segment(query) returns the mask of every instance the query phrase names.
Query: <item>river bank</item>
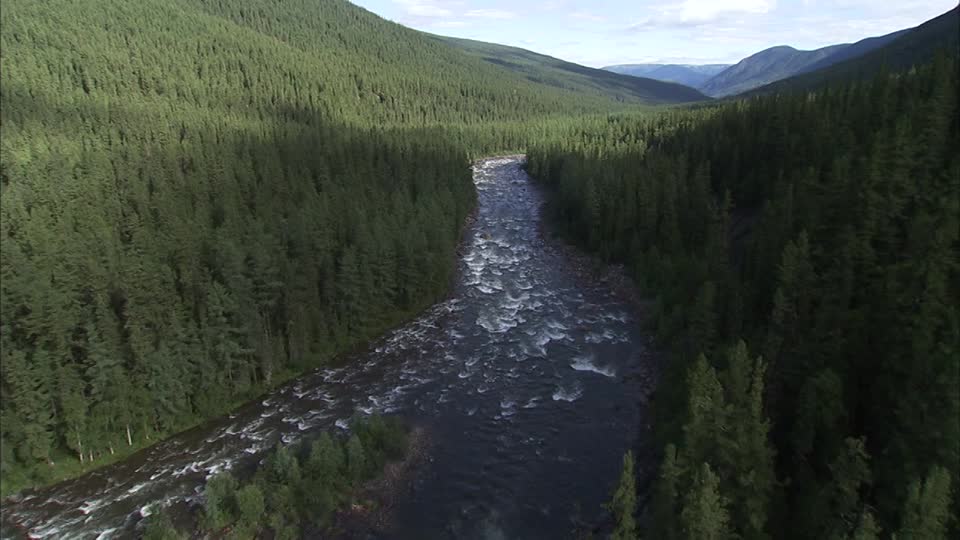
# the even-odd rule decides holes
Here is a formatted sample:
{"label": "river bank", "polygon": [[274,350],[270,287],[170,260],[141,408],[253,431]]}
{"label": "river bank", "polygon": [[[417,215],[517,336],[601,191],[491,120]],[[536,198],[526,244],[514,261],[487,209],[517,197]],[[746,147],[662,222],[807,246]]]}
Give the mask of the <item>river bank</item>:
{"label": "river bank", "polygon": [[408,435],[406,454],[402,460],[388,463],[380,476],[364,484],[354,495],[354,499],[361,502],[352,505],[338,512],[335,524],[327,533],[336,537],[353,538],[364,538],[372,536],[388,536],[395,523],[397,506],[402,497],[408,494],[412,488],[419,468],[428,465],[431,441],[427,428],[419,426],[411,429]]}
{"label": "river bank", "polygon": [[406,538],[469,538],[495,532],[518,538],[567,538],[584,523],[601,523],[624,451],[637,442],[645,415],[642,398],[651,392],[649,338],[639,331],[640,312],[603,282],[580,278],[571,259],[546,243],[539,233],[542,198],[514,157],[478,161],[473,170],[478,193],[477,213],[462,247],[452,294],[410,322],[393,329],[339,367],[325,367],[296,378],[249,404],[96,472],[40,490],[33,497],[4,508],[4,523],[17,522],[37,538],[126,538],[133,535],[146,507],[160,504],[176,514],[202,502],[202,485],[219,471],[249,468],[278,443],[290,444],[325,430],[347,430],[355,414],[399,415],[412,426],[422,426],[430,436],[428,458],[413,469],[398,496],[381,505],[390,508],[386,536]]}

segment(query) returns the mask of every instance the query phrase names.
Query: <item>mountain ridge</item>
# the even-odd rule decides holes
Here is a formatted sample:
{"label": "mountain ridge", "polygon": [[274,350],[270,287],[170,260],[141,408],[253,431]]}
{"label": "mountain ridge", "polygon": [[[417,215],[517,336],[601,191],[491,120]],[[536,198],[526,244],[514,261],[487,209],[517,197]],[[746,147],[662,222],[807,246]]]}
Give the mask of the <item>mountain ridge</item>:
{"label": "mountain ridge", "polygon": [[902,71],[929,61],[940,50],[944,50],[953,55],[960,55],[960,39],[957,29],[960,24],[960,6],[955,8],[918,26],[876,38],[867,38],[881,40],[880,45],[856,57],[844,59],[816,70],[798,74],[747,91],[740,95],[747,96],[782,91],[812,90],[832,82],[866,78],[874,75],[884,69],[892,71]]}
{"label": "mountain ridge", "polygon": [[626,98],[638,98],[657,104],[702,101],[710,98],[693,88],[680,83],[627,75],[584,66],[526,49],[469,39],[435,35],[429,35],[438,41],[450,45],[472,56],[522,75],[529,80],[549,86],[571,89],[584,87],[609,93],[613,92],[615,96]]}
{"label": "mountain ridge", "polygon": [[753,54],[719,73],[701,85],[701,89],[705,94],[715,97],[723,97],[740,93],[786,77],[798,72],[808,66],[821,61],[849,46],[849,44],[838,44],[812,50],[800,50],[788,45],[780,45],[768,48]]}
{"label": "mountain ridge", "polygon": [[673,82],[697,88],[721,71],[727,68],[732,64],[619,64],[602,67],[601,69],[630,76],[650,78],[667,82]]}

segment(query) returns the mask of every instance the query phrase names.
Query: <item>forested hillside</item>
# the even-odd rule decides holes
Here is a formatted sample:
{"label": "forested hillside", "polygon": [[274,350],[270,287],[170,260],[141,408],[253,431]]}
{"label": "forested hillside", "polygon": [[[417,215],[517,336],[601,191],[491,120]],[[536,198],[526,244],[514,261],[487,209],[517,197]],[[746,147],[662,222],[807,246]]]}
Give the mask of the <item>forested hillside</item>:
{"label": "forested hillside", "polygon": [[[960,313],[955,299],[960,297],[960,138],[957,57],[944,56],[907,74],[882,75],[873,81],[826,88],[815,94],[771,96],[647,120],[618,116],[569,129],[559,140],[529,149],[529,169],[551,192],[550,214],[563,235],[608,260],[625,262],[639,283],[655,298],[656,332],[671,353],[655,402],[657,436],[664,455],[646,520],[649,538],[887,538],[944,538],[957,527],[960,456]],[[631,529],[631,520],[621,519],[620,531]]]}
{"label": "forested hillside", "polygon": [[[870,44],[870,50],[849,50],[861,46],[861,41],[826,60],[833,60],[825,66],[821,63],[810,66],[811,70],[749,91],[745,95],[751,95],[787,91],[813,90],[831,83],[841,83],[854,80],[871,78],[882,71],[895,72],[905,71],[916,65],[926,63],[936,52],[945,50],[950,54],[956,55],[960,46],[960,8],[955,8],[917,27],[880,38]],[[847,57],[848,51],[860,53],[854,56]]]}
{"label": "forested hillside", "polygon": [[738,94],[768,83],[782,79],[803,71],[807,67],[822,61],[843,50],[850,45],[840,44],[809,51],[796,49],[789,46],[776,46],[756,53],[727,68],[700,85],[703,92],[710,96],[721,97]]}
{"label": "forested hillside", "polygon": [[590,68],[519,48],[465,39],[436,36],[437,40],[461,50],[486,62],[506,69],[536,83],[583,93],[589,95],[597,94],[609,96],[626,102],[640,101],[649,104],[657,104],[706,101],[711,99],[691,87],[655,78],[645,78],[641,76],[629,76],[605,70]]}
{"label": "forested hillside", "polygon": [[610,108],[617,102],[598,91],[588,95],[531,83],[341,1],[300,2],[98,1],[86,2],[12,0],[2,9],[2,127],[0,180],[2,228],[2,457],[3,492],[66,474],[220,412],[290,374],[318,364],[432,302],[447,289],[460,227],[474,197],[464,149],[431,129],[400,132],[371,128],[533,117]]}

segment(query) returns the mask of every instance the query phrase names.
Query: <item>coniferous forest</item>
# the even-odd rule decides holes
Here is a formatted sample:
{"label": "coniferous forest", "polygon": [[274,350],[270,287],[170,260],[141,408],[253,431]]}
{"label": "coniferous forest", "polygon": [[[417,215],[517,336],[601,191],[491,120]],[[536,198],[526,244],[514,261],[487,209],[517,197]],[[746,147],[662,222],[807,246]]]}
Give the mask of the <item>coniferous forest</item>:
{"label": "coniferous forest", "polygon": [[[565,80],[567,64],[527,51],[420,34],[340,0],[90,0],[8,0],[0,11],[0,477],[3,495],[79,474],[219,415],[308,370],[329,365],[444,297],[453,281],[463,226],[476,204],[470,159],[499,152],[526,151],[528,171],[546,192],[545,220],[554,233],[608,263],[622,264],[649,301],[647,325],[665,354],[653,408],[657,472],[650,486],[638,482],[633,453],[628,453],[609,509],[616,539],[936,539],[960,532],[960,64],[955,46],[898,71],[877,66],[814,88],[779,85],[766,95],[653,109],[706,99],[693,89],[586,69]],[[279,449],[243,484],[226,474],[211,480],[201,525],[210,532],[233,526],[295,537],[301,524],[327,525],[339,502],[404,450],[404,428],[376,417],[350,438]],[[498,65],[499,53],[513,55],[513,66]],[[156,515],[148,530],[166,529]]]}
{"label": "coniferous forest", "polygon": [[521,147],[526,119],[539,126],[553,117],[595,113],[639,104],[676,86],[654,82],[653,90],[622,84],[565,88],[534,82],[339,0],[289,2],[224,0],[68,1],[10,0],[2,11],[2,126],[0,182],[2,189],[2,457],[3,493],[71,474],[77,463],[94,463],[221,413],[284,378],[322,364],[433,303],[447,291],[463,220],[475,203],[467,156]]}
{"label": "coniferous forest", "polygon": [[814,93],[781,94],[651,119],[613,117],[571,130],[567,138],[528,149],[530,172],[551,191],[550,217],[562,235],[609,261],[624,262],[652,299],[653,329],[670,354],[654,403],[662,460],[647,517],[651,538],[881,538],[944,538],[958,515],[957,481],[960,464],[960,315],[956,299],[960,296],[960,154],[957,57],[940,55],[934,62],[901,75],[882,74],[871,80],[830,87]]}

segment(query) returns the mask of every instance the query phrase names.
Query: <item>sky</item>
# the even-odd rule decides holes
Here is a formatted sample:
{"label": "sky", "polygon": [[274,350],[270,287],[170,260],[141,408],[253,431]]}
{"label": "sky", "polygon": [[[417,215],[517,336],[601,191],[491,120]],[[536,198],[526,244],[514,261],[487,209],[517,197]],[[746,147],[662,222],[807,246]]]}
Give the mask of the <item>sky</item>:
{"label": "sky", "polygon": [[806,50],[881,35],[920,24],[955,7],[958,0],[539,0],[350,0],[385,18],[416,29],[442,35],[468,38],[520,47],[593,67],[627,63],[734,63],[756,52],[775,45],[789,45]]}

